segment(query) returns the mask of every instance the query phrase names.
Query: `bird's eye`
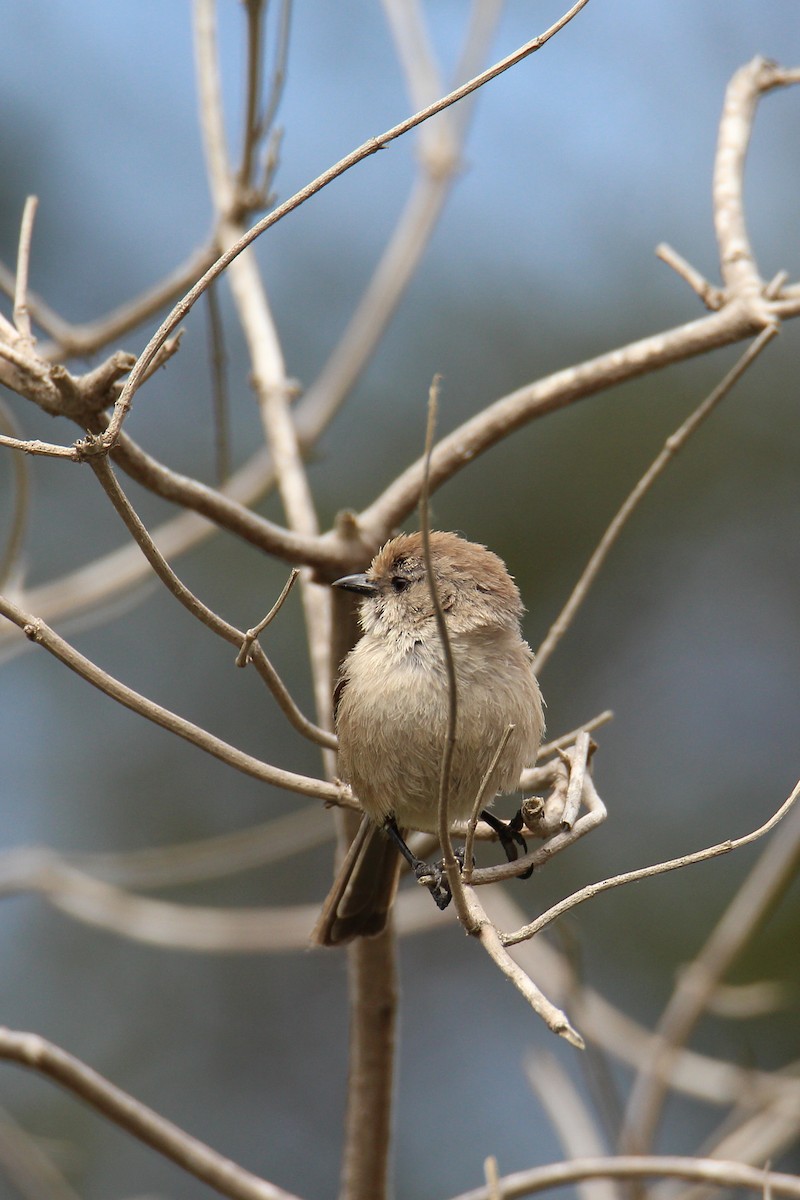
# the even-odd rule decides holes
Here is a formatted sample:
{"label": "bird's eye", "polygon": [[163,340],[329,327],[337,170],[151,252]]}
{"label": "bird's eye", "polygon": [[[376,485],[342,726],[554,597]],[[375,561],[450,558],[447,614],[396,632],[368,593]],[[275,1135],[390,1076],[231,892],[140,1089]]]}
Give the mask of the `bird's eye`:
{"label": "bird's eye", "polygon": [[406,578],[400,575],[392,576],[391,582],[391,586],[396,593],[401,593],[407,589],[410,581]]}

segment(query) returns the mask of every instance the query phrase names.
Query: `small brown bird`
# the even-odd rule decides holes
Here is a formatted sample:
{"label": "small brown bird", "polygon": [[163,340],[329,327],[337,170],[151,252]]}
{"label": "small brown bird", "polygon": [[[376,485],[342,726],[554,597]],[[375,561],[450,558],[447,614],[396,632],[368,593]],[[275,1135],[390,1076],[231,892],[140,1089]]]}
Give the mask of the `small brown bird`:
{"label": "small brown bird", "polygon": [[[403,829],[436,831],[440,772],[447,730],[449,697],[446,665],[426,574],[421,534],[395,536],[376,556],[366,573],[344,577],[333,585],[361,595],[360,621],[364,634],[344,660],[335,694],[340,776],[350,784],[366,815],[325,903],[311,940],[330,946],[382,932],[395,893],[402,854],[425,880],[440,908],[451,898],[443,873],[418,861],[406,847]],[[473,810],[483,778],[509,725],[514,727],[496,766],[487,803],[497,794],[517,790],[521,769],[534,763],[543,732],[542,699],[533,666],[533,656],[519,629],[523,608],[518,589],[501,559],[487,549],[446,531],[430,534],[431,563],[448,630],[457,681],[457,720],[448,797],[449,819],[465,822]],[[516,844],[525,845],[514,823],[506,824],[484,811],[483,816],[497,830],[509,858],[516,858]]]}

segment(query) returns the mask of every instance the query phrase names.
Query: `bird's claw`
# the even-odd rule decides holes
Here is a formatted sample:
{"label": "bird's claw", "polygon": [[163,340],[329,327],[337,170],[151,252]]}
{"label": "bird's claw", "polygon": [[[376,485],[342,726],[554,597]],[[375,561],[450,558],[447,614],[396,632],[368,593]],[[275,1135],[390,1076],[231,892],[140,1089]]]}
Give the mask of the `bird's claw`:
{"label": "bird's claw", "polygon": [[[518,856],[517,846],[521,848],[523,856],[527,854],[528,850],[526,841],[521,832],[523,825],[522,811],[521,810],[505,824],[504,831],[498,831],[498,836],[508,861],[513,862],[517,860]],[[533,865],[517,877],[521,879],[528,879],[533,874]]]}
{"label": "bird's claw", "polygon": [[[452,898],[452,891],[446,873],[443,860],[435,865],[421,862],[415,867],[415,874],[418,882],[429,890],[435,902],[440,910],[444,910],[449,904]],[[460,871],[463,871],[465,855],[463,848],[459,848],[454,851],[454,856]]]}
{"label": "bird's claw", "polygon": [[444,910],[449,904],[452,898],[452,893],[445,873],[440,864],[419,863],[415,870],[415,874],[418,882],[429,890],[435,902],[440,910]]}

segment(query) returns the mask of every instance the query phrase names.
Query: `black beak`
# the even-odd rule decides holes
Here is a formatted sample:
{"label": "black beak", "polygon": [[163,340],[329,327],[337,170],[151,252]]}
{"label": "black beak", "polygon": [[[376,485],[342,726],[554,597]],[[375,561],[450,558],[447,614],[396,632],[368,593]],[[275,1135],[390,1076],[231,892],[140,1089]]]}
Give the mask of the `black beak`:
{"label": "black beak", "polygon": [[365,574],[355,574],[343,577],[333,582],[332,586],[364,595],[372,595],[377,589],[375,583]]}

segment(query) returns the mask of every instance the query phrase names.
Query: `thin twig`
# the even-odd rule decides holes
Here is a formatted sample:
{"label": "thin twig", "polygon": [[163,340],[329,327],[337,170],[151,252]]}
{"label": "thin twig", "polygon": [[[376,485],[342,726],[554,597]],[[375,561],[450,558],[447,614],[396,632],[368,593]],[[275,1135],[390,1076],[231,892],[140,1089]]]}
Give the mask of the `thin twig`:
{"label": "thin twig", "polygon": [[280,130],[273,128],[282,97],[286,81],[292,11],[292,0],[282,0],[278,22],[278,30],[276,39],[277,49],[275,55],[270,92],[260,118],[259,134],[264,146],[262,168],[262,178],[258,186],[259,197],[265,204],[269,202],[268,194],[272,177],[277,166],[277,157],[280,140]]}
{"label": "thin twig", "polygon": [[767,821],[749,833],[679,857],[620,874],[586,886],[553,906],[535,920],[512,933],[503,935],[504,945],[513,945],[534,936],[553,922],[578,905],[608,890],[644,879],[649,878],[714,858],[740,848],[763,837],[785,817],[800,795],[800,781],[790,795]]}
{"label": "thin twig", "polygon": [[483,948],[503,973],[516,987],[551,1030],[578,1048],[583,1048],[584,1043],[563,1012],[550,1002],[506,950],[500,933],[492,924],[472,889],[465,887],[453,850],[448,813],[451,762],[457,736],[458,698],[456,673],[451,643],[431,558],[427,470],[434,442],[440,380],[438,376],[432,381],[429,397],[424,461],[426,465],[419,505],[420,525],[428,586],[431,594],[446,670],[448,689],[448,717],[440,769],[437,826],[437,832],[449,885],[459,920],[465,929],[478,938]]}
{"label": "thin twig", "polygon": [[[573,969],[564,955],[556,950],[551,942],[543,938],[536,938],[510,947],[510,953],[530,975],[540,980],[544,990],[558,1002],[570,1001],[576,1020],[587,1039],[634,1072],[652,1053],[655,1044],[653,1032],[624,1013],[595,989],[585,984],[576,986]],[[671,1079],[673,1089],[707,1104],[722,1106],[742,1104],[752,1109],[762,1097],[785,1096],[788,1102],[800,1107],[800,1079],[734,1064],[684,1047],[679,1053]],[[492,888],[483,893],[485,905],[496,928],[519,927],[527,917],[508,888]],[[412,919],[403,912],[404,903],[417,899],[417,889],[400,894],[398,913],[401,927]]]}
{"label": "thin twig", "polygon": [[31,348],[35,340],[32,333],[28,297],[28,284],[33,228],[38,202],[37,196],[29,195],[25,203],[21,225],[18,252],[13,314],[14,324],[23,343]]}
{"label": "thin twig", "polygon": [[[97,620],[102,619],[101,605],[107,612],[117,594],[129,598],[135,588],[150,578],[150,566],[138,547],[127,540],[124,545],[52,580],[26,591],[26,604],[49,622],[70,616],[74,617],[93,609]],[[184,512],[155,528],[149,536],[167,560],[187,552],[217,533],[217,526],[192,512]],[[267,490],[271,481],[269,455],[261,448],[231,476],[222,491],[228,498],[236,500],[245,510]],[[10,628],[3,626],[0,630],[0,646],[6,654]],[[19,639],[12,635],[16,648]]]}
{"label": "thin twig", "polygon": [[655,253],[657,257],[677,273],[699,297],[710,311],[718,311],[723,305],[725,301],[725,292],[721,289],[715,287],[692,265],[667,243],[660,243],[656,248]]}
{"label": "thin twig", "polygon": [[[66,321],[33,292],[28,293],[28,307],[35,321],[53,339],[53,343],[39,346],[39,354],[45,360],[59,360],[65,357],[83,357],[95,353],[110,342],[115,341],[182,294],[217,257],[216,243],[212,241],[192,253],[187,260],[162,280],[141,294],[98,320],[76,326]],[[14,292],[15,277],[6,265],[0,262],[0,288],[12,296]]]}
{"label": "thin twig", "polygon": [[778,326],[770,323],[755,339],[724,378],[666,441],[661,451],[627,497],[604,533],[562,610],[536,653],[537,672],[541,672],[569,627],[587,595],[611,549],[619,537],[625,525],[641,501],[673,459],[738,381],[765,347],[778,334]]}
{"label": "thin twig", "polygon": [[279,596],[268,612],[256,626],[247,630],[236,660],[236,666],[245,667],[252,659],[252,652],[253,644],[261,634],[269,625],[279,612],[293,587],[300,573],[299,569],[293,568]]}
{"label": "thin twig", "polygon": [[[536,761],[541,765],[543,761],[561,749],[565,749],[574,743],[581,732],[591,732],[614,719],[614,714],[612,710],[605,710],[598,715],[576,728],[541,746]],[[523,788],[528,785],[522,784]]]}
{"label": "thin twig", "polygon": [[[500,1178],[502,1200],[512,1200],[595,1178],[626,1179],[670,1178],[710,1183],[717,1187],[743,1188],[761,1195],[766,1184],[777,1194],[797,1200],[800,1195],[800,1176],[767,1171],[737,1162],[688,1157],[666,1156],[614,1156],[572,1160],[532,1168]],[[454,1196],[451,1200],[490,1200],[490,1193],[486,1186]]]}
{"label": "thin twig", "polygon": [[[0,588],[3,588],[19,569],[30,510],[30,482],[28,464],[22,455],[14,455],[12,466],[14,477],[14,494],[11,506],[11,516],[5,518],[5,543],[0,554]],[[0,429],[7,436],[14,438],[19,431],[13,414],[4,401],[0,399]]]}
{"label": "thin twig", "polygon": [[447,719],[440,766],[437,813],[437,831],[445,869],[459,920],[465,923],[469,915],[460,871],[454,855],[449,817],[450,780],[453,755],[457,736],[458,716],[458,688],[452,648],[431,557],[429,497],[427,471],[435,436],[441,376],[433,378],[429,391],[424,460],[426,465],[419,505],[419,521],[427,581],[433,605],[437,630],[441,645],[447,683]]}
{"label": "thin twig", "polygon": [[7,435],[0,435],[0,446],[19,451],[35,456],[61,458],[76,462],[80,461],[81,455],[75,446],[65,446],[49,443],[36,439],[26,440]]}
{"label": "thin twig", "polygon": [[243,126],[243,144],[240,167],[237,173],[237,192],[241,194],[249,191],[252,186],[253,166],[255,151],[263,131],[259,114],[261,98],[261,78],[264,48],[265,0],[245,0],[247,28],[247,67],[245,75],[245,100]]}
{"label": "thin twig", "polygon": [[464,899],[469,911],[465,926],[477,938],[491,959],[528,1002],[535,1013],[543,1020],[550,1030],[578,1049],[584,1049],[585,1045],[581,1036],[574,1028],[563,1011],[553,1004],[512,957],[504,944],[504,937],[491,921],[479,901],[473,889],[463,889]]}
{"label": "thin twig", "polygon": [[[681,972],[672,995],[656,1027],[653,1054],[643,1059],[630,1096],[620,1144],[644,1151],[652,1142],[660,1118],[673,1065],[679,1051],[704,1011],[717,983],[736,959],[794,876],[800,859],[800,812],[798,808],[784,826],[780,836],[771,840],[693,962]],[[800,782],[782,808],[767,824],[748,838],[754,841],[780,820],[800,793]]]}
{"label": "thin twig", "polygon": [[[246,646],[249,657],[289,721],[297,731],[317,744],[329,748],[335,747],[336,742],[332,735],[306,718],[294,701],[261,646],[254,646],[255,638],[233,626],[208,607],[186,587],[161,553],[128,500],[105,457],[99,455],[88,460],[100,483],[130,533],[158,577],[181,604],[208,628],[237,648],[240,654]],[[279,599],[262,624],[267,624],[281,607],[292,582],[283,589]]]}
{"label": "thin twig", "polygon": [[210,283],[216,278],[259,236],[357,164],[438,113],[467,96],[540,49],[584,7],[589,0],[578,1],[550,28],[456,89],[376,137],[370,138],[256,223],[233,245],[224,252],[177,304],[150,340],[137,361],[115,406],[114,414],[104,437],[104,443],[109,450],[116,442],[136,391],[148,366],[164,341],[183,320]]}
{"label": "thin twig", "polygon": [[223,484],[229,476],[231,467],[229,420],[229,404],[228,397],[224,329],[219,306],[216,286],[210,286],[206,294],[210,342],[209,347],[215,454],[215,477],[218,485]]}
{"label": "thin twig", "polygon": [[462,874],[462,879],[465,886],[469,885],[473,871],[473,851],[475,834],[481,811],[486,805],[488,791],[496,768],[502,754],[515,727],[513,724],[509,724],[504,731],[477,791],[467,827],[464,848],[464,864]]}
{"label": "thin twig", "polygon": [[581,731],[578,735],[574,746],[570,752],[562,751],[569,763],[569,780],[567,793],[561,818],[561,827],[568,830],[573,827],[577,819],[584,790],[584,783],[590,748],[590,741],[589,734],[585,731]]}
{"label": "thin twig", "polygon": [[38,1035],[0,1027],[0,1058],[17,1063],[51,1079],[138,1139],[232,1200],[299,1200],[295,1196],[247,1171],[187,1133],[107,1080],[84,1063]]}
{"label": "thin twig", "polygon": [[23,610],[4,596],[0,596],[0,616],[6,617],[19,627],[30,640],[37,643],[79,676],[124,706],[242,772],[277,787],[334,803],[340,801],[341,789],[337,785],[277,768],[239,750],[214,735],[131,689],[87,659],[37,617]]}
{"label": "thin twig", "polygon": [[[287,377],[281,345],[264,286],[253,251],[247,249],[230,263],[229,282],[247,343],[252,366],[252,377],[264,430],[275,463],[276,479],[290,531],[315,540],[319,531],[313,496],[308,482],[302,450],[290,406],[294,389]],[[195,0],[195,37],[202,124],[211,191],[220,215],[221,228],[226,237],[241,238],[242,227],[233,217],[236,201],[227,166],[229,157],[225,141],[213,0]],[[320,725],[330,719],[330,643],[331,601],[329,589],[314,584],[310,571],[305,571],[300,580],[318,719]]]}

